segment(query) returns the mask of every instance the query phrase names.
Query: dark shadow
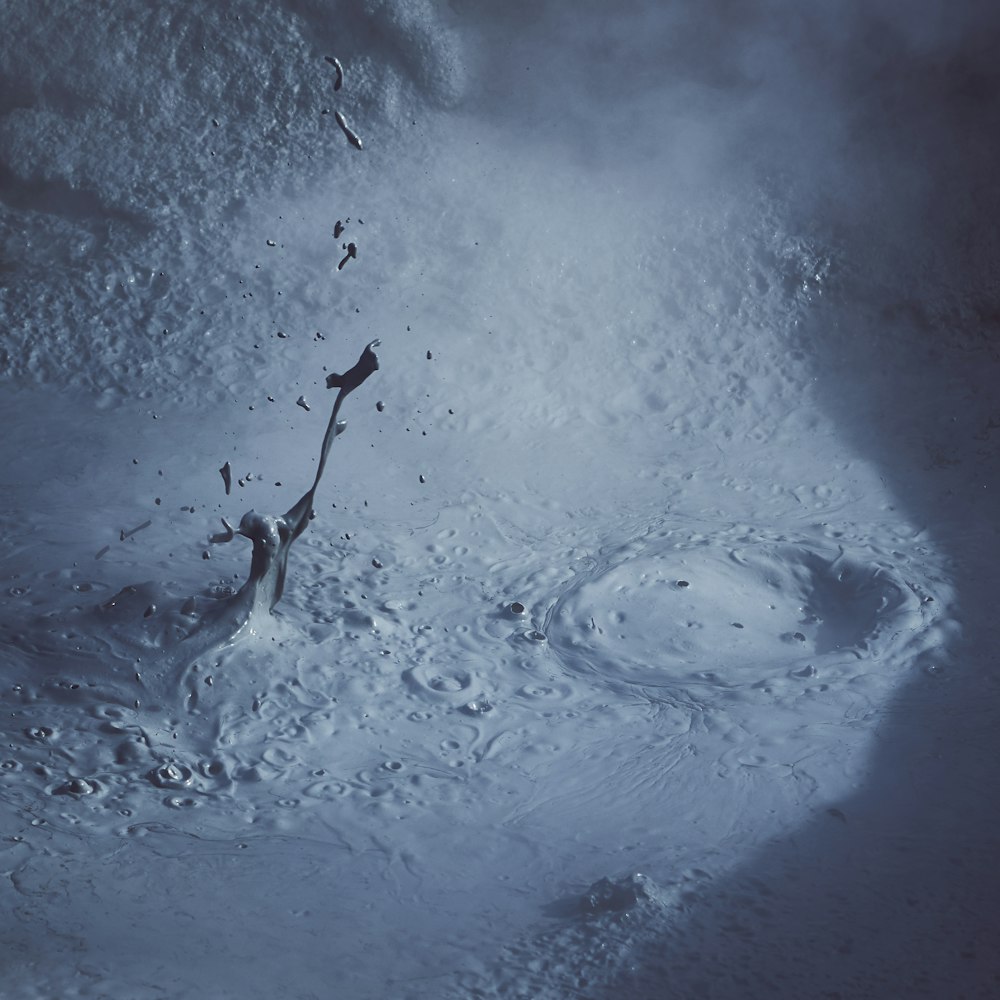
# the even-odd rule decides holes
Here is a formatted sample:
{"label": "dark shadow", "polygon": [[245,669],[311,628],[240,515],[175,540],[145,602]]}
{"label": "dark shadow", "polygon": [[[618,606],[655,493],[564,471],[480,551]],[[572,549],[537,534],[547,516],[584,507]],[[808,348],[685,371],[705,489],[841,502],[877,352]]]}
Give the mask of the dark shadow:
{"label": "dark shadow", "polygon": [[151,223],[140,214],[106,204],[95,193],[75,188],[64,180],[27,180],[19,177],[0,161],[0,203],[10,209],[32,211],[58,216],[83,225],[98,232],[105,232],[111,223],[125,224],[142,235],[148,235],[152,230]]}
{"label": "dark shadow", "polygon": [[[910,235],[924,249],[937,250],[955,284],[935,274],[936,290],[901,277],[899,288],[881,287],[869,307],[852,299],[864,294],[864,275],[842,291],[860,324],[854,332],[832,335],[820,319],[808,333],[824,405],[857,453],[878,465],[900,503],[899,520],[925,530],[928,549],[944,553],[956,597],[945,610],[958,626],[948,639],[910,664],[910,679],[881,714],[865,783],[850,797],[817,809],[813,820],[772,841],[728,876],[703,883],[668,912],[667,930],[646,936],[615,983],[583,992],[591,1000],[644,1000],[704,997],[719,1000],[928,997],[943,1000],[1000,997],[1000,676],[996,670],[1000,648],[1000,338],[1000,291],[984,279],[983,254],[993,253],[1000,204],[990,180],[1000,155],[995,123],[1000,105],[997,90],[987,103],[980,87],[958,87],[934,96],[940,106],[928,112],[929,134],[915,117],[906,126],[921,150],[947,150],[923,168],[934,201],[913,204],[890,239],[872,229],[868,236],[888,254]],[[940,123],[949,119],[978,125],[969,146]],[[887,363],[886,341],[899,351],[899,364]],[[961,234],[954,220],[964,211],[968,226]],[[956,102],[955,116],[941,113],[946,102]]]}

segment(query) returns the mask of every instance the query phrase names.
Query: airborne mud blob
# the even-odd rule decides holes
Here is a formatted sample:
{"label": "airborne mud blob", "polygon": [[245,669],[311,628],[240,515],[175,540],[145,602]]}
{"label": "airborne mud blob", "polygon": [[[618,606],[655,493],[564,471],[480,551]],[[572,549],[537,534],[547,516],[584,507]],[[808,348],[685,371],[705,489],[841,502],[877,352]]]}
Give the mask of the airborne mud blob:
{"label": "airborne mud blob", "polygon": [[223,518],[226,532],[212,536],[211,541],[215,543],[231,541],[237,533],[251,540],[253,547],[250,575],[232,602],[247,616],[260,609],[272,610],[283,595],[289,552],[292,544],[303,532],[314,513],[313,507],[317,490],[326,465],[330,449],[336,438],[347,426],[337,419],[344,399],[380,367],[374,350],[381,342],[375,339],[366,346],[357,363],[343,375],[329,374],[326,380],[327,389],[337,386],[338,390],[321,447],[314,481],[309,489],[283,516],[262,515],[254,511],[244,514],[235,532]]}

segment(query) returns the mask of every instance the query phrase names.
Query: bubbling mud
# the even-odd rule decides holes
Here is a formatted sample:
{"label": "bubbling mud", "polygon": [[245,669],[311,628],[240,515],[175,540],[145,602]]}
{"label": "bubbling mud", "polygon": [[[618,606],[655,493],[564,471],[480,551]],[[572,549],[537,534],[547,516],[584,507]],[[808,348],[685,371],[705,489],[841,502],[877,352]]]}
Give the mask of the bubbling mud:
{"label": "bubbling mud", "polygon": [[282,516],[276,517],[251,511],[244,515],[236,532],[223,518],[225,532],[212,536],[212,543],[230,542],[236,533],[250,539],[253,545],[251,570],[247,581],[233,600],[234,607],[248,619],[252,614],[263,609],[272,610],[282,597],[286,577],[288,553],[293,542],[302,534],[313,514],[313,502],[334,440],[345,429],[346,424],[337,420],[343,399],[366,380],[379,366],[374,350],[381,342],[374,340],[366,346],[355,366],[342,375],[334,374],[327,376],[327,388],[339,388],[321,448],[316,474],[310,489]]}
{"label": "bubbling mud", "polygon": [[668,536],[630,544],[606,554],[602,561],[558,596],[543,627],[553,648],[569,673],[592,672],[614,686],[689,690],[703,685],[739,689],[792,675],[802,678],[858,673],[858,661],[876,661],[912,636],[922,635],[934,613],[924,593],[880,555],[803,541],[755,536],[738,541],[673,538]]}
{"label": "bubbling mud", "polygon": [[[239,590],[215,584],[194,595],[153,580],[125,586],[115,592],[73,570],[60,572],[48,596],[20,586],[16,616],[0,623],[0,649],[4,657],[7,682],[0,697],[6,719],[7,758],[0,763],[0,774],[19,774],[17,785],[6,783],[8,796],[33,814],[43,810],[46,794],[65,802],[87,803],[88,812],[130,818],[138,811],[136,786],[169,791],[174,809],[197,804],[211,794],[221,805],[237,783],[259,781],[283,768],[272,747],[259,755],[233,747],[242,732],[249,748],[264,746],[268,737],[285,737],[291,719],[308,719],[308,727],[320,733],[330,730],[331,700],[320,694],[306,694],[294,677],[285,678],[275,661],[283,643],[282,624],[270,615],[284,592],[289,549],[311,521],[315,497],[333,442],[346,426],[338,418],[343,399],[378,368],[375,340],[365,348],[357,365],[345,374],[328,376],[328,387],[339,389],[320,451],[316,474],[308,491],[282,516],[246,512],[239,526],[211,539],[218,544],[242,535],[252,541],[251,574]],[[283,700],[295,707],[287,712],[273,710]]]}

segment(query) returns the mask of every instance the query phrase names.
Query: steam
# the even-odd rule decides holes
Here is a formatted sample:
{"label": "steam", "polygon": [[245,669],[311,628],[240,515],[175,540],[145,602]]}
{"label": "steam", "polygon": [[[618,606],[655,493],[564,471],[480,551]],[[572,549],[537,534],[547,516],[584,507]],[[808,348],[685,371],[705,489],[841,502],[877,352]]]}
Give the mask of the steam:
{"label": "steam", "polygon": [[1000,148],[1000,73],[995,57],[1000,33],[1000,10],[992,4],[850,0],[830,5],[806,5],[777,0],[650,3],[523,2],[468,6],[464,14],[476,25],[474,49],[479,69],[477,109],[542,141],[562,144],[580,163],[619,182],[623,173],[655,196],[682,189],[705,196],[769,183],[781,188],[788,210],[829,231],[853,229],[859,249],[890,227],[901,248],[926,241],[928,218],[955,251],[974,229],[977,246],[989,241],[982,210],[995,211],[999,202],[991,180]]}

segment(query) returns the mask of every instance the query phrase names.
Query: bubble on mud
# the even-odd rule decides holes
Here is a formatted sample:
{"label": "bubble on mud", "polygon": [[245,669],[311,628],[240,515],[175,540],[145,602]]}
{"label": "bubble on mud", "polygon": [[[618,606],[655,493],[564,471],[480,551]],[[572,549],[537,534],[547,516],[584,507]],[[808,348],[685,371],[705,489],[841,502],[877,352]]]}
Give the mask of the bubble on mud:
{"label": "bubble on mud", "polygon": [[467,674],[457,673],[445,673],[431,677],[428,682],[428,686],[437,691],[442,692],[451,692],[463,690],[469,686],[470,680]]}
{"label": "bubble on mud", "polygon": [[651,882],[642,873],[636,873],[614,882],[605,877],[592,884],[582,898],[581,907],[586,913],[617,912],[627,911],[635,906],[637,902],[654,898],[654,890]]}
{"label": "bubble on mud", "polygon": [[[802,669],[805,656],[870,657],[881,644],[922,626],[917,599],[892,569],[869,556],[848,553],[842,548],[826,552],[782,539],[746,542],[744,537],[738,544],[688,545],[656,538],[642,546],[626,545],[592,573],[581,576],[557,601],[546,621],[551,646],[568,671],[592,670],[611,681],[655,686],[676,684],[696,677],[727,686],[751,685],[761,681],[761,670],[786,673]],[[697,570],[698,587],[688,586],[677,570]]]}
{"label": "bubble on mud", "polygon": [[570,685],[560,682],[558,683],[531,683],[524,685],[517,690],[517,695],[530,701],[558,701],[565,700],[571,696],[572,692]]}
{"label": "bubble on mud", "polygon": [[469,715],[477,716],[484,715],[493,711],[494,707],[492,703],[485,698],[479,698],[471,701],[462,706],[462,711]]}
{"label": "bubble on mud", "polygon": [[203,776],[213,778],[221,777],[226,775],[226,766],[225,762],[217,758],[209,760],[201,761],[198,766],[198,770]]}
{"label": "bubble on mud", "polygon": [[169,796],[164,800],[164,804],[173,809],[189,809],[197,807],[199,803],[197,799],[191,797],[173,796]]}
{"label": "bubble on mud", "polygon": [[52,790],[52,795],[60,795],[80,797],[94,794],[101,791],[101,787],[97,781],[89,779],[79,778],[72,778],[58,786]]}
{"label": "bubble on mud", "polygon": [[541,643],[547,641],[547,636],[539,630],[534,629],[523,633],[525,639],[529,641]]}
{"label": "bubble on mud", "polygon": [[192,769],[186,765],[178,762],[167,762],[154,768],[147,773],[148,780],[157,787],[169,789],[183,788],[191,783],[194,775]]}
{"label": "bubble on mud", "polygon": [[90,710],[92,715],[98,718],[106,719],[110,721],[117,722],[126,718],[130,713],[125,709],[120,706],[111,704],[101,704],[93,706]]}
{"label": "bubble on mud", "polygon": [[470,688],[477,683],[477,676],[473,671],[461,668],[439,669],[430,664],[424,664],[405,670],[402,676],[409,689],[427,699],[438,701],[443,700],[453,703],[467,701]]}
{"label": "bubble on mud", "polygon": [[351,789],[349,784],[340,780],[325,780],[312,783],[304,788],[302,794],[311,799],[328,800],[344,796],[350,793]]}

